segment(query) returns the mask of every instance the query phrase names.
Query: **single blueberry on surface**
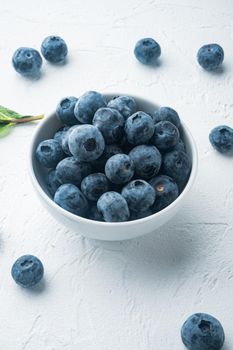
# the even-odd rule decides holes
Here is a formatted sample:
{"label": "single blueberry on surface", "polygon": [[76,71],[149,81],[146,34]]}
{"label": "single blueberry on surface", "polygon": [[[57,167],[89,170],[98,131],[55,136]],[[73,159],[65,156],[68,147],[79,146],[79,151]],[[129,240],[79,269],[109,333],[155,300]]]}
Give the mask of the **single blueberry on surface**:
{"label": "single blueberry on surface", "polygon": [[41,142],[40,143],[37,147],[36,152],[35,154],[37,159],[41,165],[47,168],[54,168],[65,156],[65,155],[59,142],[53,139],[49,139]]}
{"label": "single blueberry on surface", "polygon": [[175,125],[168,121],[162,121],[155,124],[154,133],[151,139],[151,143],[153,143],[159,150],[164,151],[172,149],[172,148],[178,144],[180,136],[178,128]]}
{"label": "single blueberry on surface", "polygon": [[57,141],[58,141],[61,146],[62,146],[62,141],[65,136],[66,132],[70,129],[69,128],[68,126],[64,126],[66,127],[62,127],[55,133],[53,138]]}
{"label": "single blueberry on surface", "polygon": [[109,101],[107,106],[111,108],[113,108],[119,111],[124,118],[125,120],[130,116],[135,113],[137,108],[136,103],[133,97],[124,95],[120,96],[118,96]]}
{"label": "single blueberry on surface", "polygon": [[127,138],[127,139],[131,144],[136,145],[147,143],[153,135],[155,126],[154,125],[153,121],[150,115],[141,111],[139,111],[129,117],[126,121],[125,127],[125,131]]}
{"label": "single blueberry on surface", "polygon": [[72,184],[64,184],[59,187],[54,196],[54,202],[64,209],[70,212],[79,216],[86,216],[86,215],[88,211],[88,204],[87,200],[83,194],[79,189],[79,188]]}
{"label": "single blueberry on surface", "polygon": [[12,63],[15,70],[20,74],[24,76],[35,78],[37,78],[38,77],[40,73],[40,69],[42,65],[42,59],[39,52],[36,50],[32,48],[26,47],[19,47],[15,52],[12,59]]}
{"label": "single blueberry on surface", "polygon": [[125,186],[124,187],[121,193],[122,195],[125,199],[127,203],[130,210],[136,212],[142,212],[148,210],[153,204],[155,200],[156,196],[156,194],[154,188],[147,182],[143,180],[138,179],[130,182]]}
{"label": "single blueberry on surface", "polygon": [[82,123],[91,124],[95,113],[98,109],[102,107],[106,107],[106,101],[103,95],[95,91],[89,91],[87,92],[81,96],[76,104],[74,111],[75,117]]}
{"label": "single blueberry on surface", "polygon": [[224,154],[233,151],[233,129],[230,127],[225,125],[221,125],[216,127],[210,132],[209,137],[210,142],[213,147],[214,148],[219,152]]}
{"label": "single blueberry on surface", "polygon": [[141,63],[145,64],[149,64],[153,63],[159,58],[161,54],[161,50],[160,46],[154,39],[150,38],[145,38],[140,40],[136,43],[136,45],[134,51],[135,56]]}
{"label": "single blueberry on surface", "polygon": [[154,176],[159,172],[162,160],[161,155],[159,151],[155,146],[144,145],[140,145],[135,147],[130,151],[129,156],[132,160],[135,165],[135,173],[138,178],[141,178],[147,180]]}
{"label": "single blueberry on surface", "polygon": [[71,157],[67,157],[57,164],[56,170],[56,174],[59,181],[63,184],[67,183],[77,185],[75,186],[80,186],[81,182],[83,178],[90,174],[92,170],[92,167],[90,163],[80,161],[78,158]]}
{"label": "single blueberry on surface", "polygon": [[36,257],[32,255],[24,255],[17,259],[13,265],[11,270],[11,274],[16,283],[23,287],[28,288],[33,286],[40,282],[42,278],[44,273],[44,269],[41,261]]}
{"label": "single blueberry on surface", "polygon": [[58,104],[56,110],[56,114],[58,119],[63,123],[70,126],[74,125],[79,124],[79,123],[74,114],[74,111],[75,105],[78,100],[77,98],[73,96],[68,96],[70,97],[63,98]]}
{"label": "single blueberry on surface", "polygon": [[95,172],[104,172],[105,168],[105,165],[108,159],[112,157],[113,155],[121,153],[124,153],[121,148],[121,147],[116,144],[112,144],[110,145],[106,145],[102,155],[97,159],[92,162],[93,170],[94,168]]}
{"label": "single blueberry on surface", "polygon": [[97,127],[90,125],[80,125],[71,132],[68,137],[68,143],[69,149],[72,155],[78,158],[83,161],[92,161],[100,157],[104,150],[105,146],[105,142],[103,137],[101,133]]}
{"label": "single blueberry on surface", "polygon": [[165,175],[154,176],[149,182],[149,183],[154,189],[156,193],[156,199],[152,207],[153,212],[157,212],[163,209],[173,202],[178,196],[179,194],[178,186],[172,178]]}
{"label": "single blueberry on surface", "polygon": [[109,222],[121,222],[126,221],[129,219],[130,215],[129,209],[126,201],[122,195],[116,192],[112,191],[103,194],[99,199],[97,203],[97,207],[100,213],[103,215],[104,221]]}
{"label": "single blueberry on surface", "polygon": [[116,154],[107,160],[105,167],[105,173],[107,177],[112,183],[117,184],[122,184],[127,182],[130,181],[134,174],[135,167],[133,162],[128,155],[124,154]]}
{"label": "single blueberry on surface", "polygon": [[97,127],[99,129],[103,136],[106,144],[111,144],[116,143],[121,139],[124,134],[124,117],[115,109],[105,107],[97,110],[94,116],[92,124]]}
{"label": "single blueberry on surface", "polygon": [[198,63],[199,63],[201,67],[208,71],[216,70],[222,63],[224,59],[224,52],[221,46],[217,44],[207,44],[209,45],[205,45],[200,48],[197,54]]}
{"label": "single blueberry on surface", "polygon": [[222,349],[225,340],[225,336],[223,328],[221,324],[217,319],[212,316],[208,314],[202,313],[197,313],[190,316],[185,322],[182,327],[181,332],[181,337],[184,344],[188,350],[218,350]]}
{"label": "single blueberry on surface", "polygon": [[191,168],[191,161],[187,154],[181,151],[176,151],[176,150],[164,154],[163,158],[162,167],[162,171],[164,174],[169,176],[173,178],[177,184],[180,192],[184,187],[186,185]]}
{"label": "single blueberry on surface", "polygon": [[56,170],[52,170],[48,173],[47,178],[47,187],[49,192],[53,197],[58,187],[62,184],[59,179],[58,179]]}
{"label": "single blueberry on surface", "polygon": [[68,53],[68,48],[66,43],[61,37],[57,36],[47,36],[43,41],[41,45],[41,52],[45,59],[51,63],[59,63],[64,62],[65,59]]}
{"label": "single blueberry on surface", "polygon": [[108,181],[104,173],[92,173],[84,178],[82,181],[81,185],[81,189],[84,195],[91,201],[97,201],[101,195],[109,190],[109,186]]}
{"label": "single blueberry on surface", "polygon": [[175,125],[178,129],[179,127],[180,129],[181,123],[178,113],[173,109],[169,107],[162,107],[157,110],[156,110],[152,116],[152,118],[154,122],[154,124],[156,124],[161,121],[168,121]]}

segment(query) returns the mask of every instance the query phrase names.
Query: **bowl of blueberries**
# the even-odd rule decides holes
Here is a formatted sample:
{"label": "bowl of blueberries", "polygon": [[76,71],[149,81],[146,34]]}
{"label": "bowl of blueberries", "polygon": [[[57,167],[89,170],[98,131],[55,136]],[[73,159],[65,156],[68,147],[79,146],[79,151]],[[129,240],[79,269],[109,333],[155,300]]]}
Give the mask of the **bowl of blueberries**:
{"label": "bowl of blueberries", "polygon": [[104,94],[94,91],[88,91],[78,98],[72,96],[64,98],[57,104],[56,111],[47,117],[38,126],[33,138],[30,151],[30,175],[35,189],[43,203],[55,218],[71,229],[76,231],[89,238],[103,240],[122,240],[134,238],[154,231],[173,217],[182,206],[189,194],[196,175],[198,158],[194,140],[188,129],[180,119],[178,113],[170,107],[160,107],[155,103],[139,97],[122,94]]}

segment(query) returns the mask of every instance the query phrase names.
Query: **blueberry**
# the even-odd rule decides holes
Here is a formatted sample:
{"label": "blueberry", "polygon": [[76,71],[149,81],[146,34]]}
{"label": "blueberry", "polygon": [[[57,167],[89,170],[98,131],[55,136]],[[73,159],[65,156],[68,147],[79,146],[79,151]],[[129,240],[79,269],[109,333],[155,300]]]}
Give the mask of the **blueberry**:
{"label": "blueberry", "polygon": [[69,135],[68,139],[68,143],[69,149],[72,155],[78,158],[83,161],[92,161],[100,157],[104,150],[105,146],[105,142],[103,137],[101,133],[96,126],[88,125],[80,125],[72,131]]}
{"label": "blueberry", "polygon": [[125,199],[127,203],[130,210],[136,212],[142,212],[148,210],[153,204],[155,200],[155,196],[156,196],[154,188],[147,182],[146,181],[137,179],[130,182],[124,187],[121,193],[122,195]]}
{"label": "blueberry", "polygon": [[153,63],[158,59],[161,54],[161,50],[160,46],[154,39],[150,38],[146,38],[139,40],[136,44],[134,51],[134,53],[136,57],[141,63],[145,64],[149,64]]}
{"label": "blueberry", "polygon": [[176,151],[176,150],[164,154],[162,168],[163,173],[173,178],[177,184],[179,188],[179,190],[182,190],[186,183],[191,169],[191,163],[190,159],[187,154],[181,151]]}
{"label": "blueberry", "polygon": [[62,141],[65,136],[66,132],[70,129],[69,128],[68,126],[64,126],[66,127],[62,127],[55,133],[53,138],[57,141],[58,141],[61,146],[62,146]]}
{"label": "blueberry", "polygon": [[47,186],[48,190],[53,197],[55,193],[58,188],[62,184],[59,179],[58,179],[56,170],[52,170],[48,173],[47,180]]}
{"label": "blueberry", "polygon": [[185,322],[182,327],[181,332],[181,337],[184,344],[188,350],[220,350],[223,345],[225,340],[225,336],[223,328],[221,324],[217,319],[212,316],[208,314],[202,313],[197,313],[190,316]]}
{"label": "blueberry", "polygon": [[127,139],[131,144],[136,145],[143,144],[148,142],[152,136],[154,132],[154,125],[151,116],[143,112],[139,111],[140,112],[137,112],[131,116],[126,120],[125,129]]}
{"label": "blueberry", "polygon": [[49,139],[41,142],[40,143],[37,147],[35,155],[40,164],[47,168],[54,168],[65,156],[65,155],[59,142],[53,139]]}
{"label": "blueberry", "polygon": [[101,195],[109,190],[108,180],[107,179],[105,175],[106,174],[98,173],[94,173],[85,177],[82,181],[81,185],[81,189],[85,196],[91,201],[97,201]]}
{"label": "blueberry", "polygon": [[69,127],[64,134],[64,137],[62,139],[62,143],[61,141],[62,148],[65,154],[70,156],[72,155],[69,149],[69,143],[68,145],[69,137],[69,136],[74,129],[78,127],[78,125],[74,125],[70,127]]}
{"label": "blueberry", "polygon": [[103,215],[104,221],[109,222],[120,222],[127,221],[129,218],[130,214],[128,206],[126,201],[122,195],[116,192],[112,191],[103,194],[99,199],[97,203],[97,207],[100,213]]}
{"label": "blueberry", "polygon": [[130,219],[131,220],[136,220],[144,218],[149,216],[153,214],[152,210],[150,208],[145,211],[141,212],[131,212]]}
{"label": "blueberry", "polygon": [[144,145],[139,145],[141,146],[137,146],[130,151],[129,156],[131,158],[135,165],[135,173],[138,177],[146,180],[149,179],[154,176],[159,172],[161,164],[162,158],[161,160],[161,155],[158,149],[154,146]]}
{"label": "blueberry", "polygon": [[134,171],[135,167],[133,162],[128,155],[124,154],[116,154],[107,160],[105,167],[105,173],[107,177],[112,183],[117,184],[122,184],[127,182],[130,181],[134,174]]}
{"label": "blueberry", "polygon": [[37,78],[38,77],[40,73],[40,69],[42,65],[42,59],[39,52],[36,50],[32,48],[24,47],[19,47],[15,52],[12,59],[12,63],[14,67],[15,70],[20,74],[24,76],[35,78]]}
{"label": "blueberry", "polygon": [[186,152],[186,148],[184,143],[180,138],[179,141],[172,149],[172,150],[183,151],[181,152]]}
{"label": "blueberry", "polygon": [[131,115],[135,113],[137,108],[135,100],[132,97],[123,95],[124,96],[118,96],[109,101],[107,106],[111,108],[113,108],[119,111],[124,118],[125,120]]}
{"label": "blueberry", "polygon": [[36,257],[32,255],[24,255],[17,259],[13,265],[11,270],[11,274],[16,283],[23,287],[28,288],[33,286],[40,282],[42,278],[44,273],[44,269],[41,261]]}
{"label": "blueberry", "polygon": [[54,202],[64,209],[72,213],[80,216],[84,216],[87,214],[88,210],[88,204],[87,200],[83,194],[79,189],[79,188],[72,184],[64,184],[59,187],[54,196]]}
{"label": "blueberry", "polygon": [[154,176],[149,182],[149,183],[154,189],[156,193],[156,199],[152,207],[153,212],[157,212],[163,209],[173,202],[178,196],[179,194],[178,186],[172,178],[165,175]]}
{"label": "blueberry", "polygon": [[110,108],[101,108],[96,111],[96,112],[93,119],[93,125],[97,127],[101,132],[104,138],[106,144],[112,144],[118,142],[122,137],[124,133],[124,118],[117,110]]}
{"label": "blueberry", "polygon": [[41,45],[41,52],[45,59],[51,63],[60,63],[64,61],[68,53],[68,49],[67,45],[63,39],[61,37],[57,36],[47,36],[43,41]]}
{"label": "blueberry", "polygon": [[106,145],[103,153],[100,157],[92,162],[93,168],[97,172],[104,172],[105,166],[106,163],[109,158],[116,154],[123,153],[124,153],[120,147],[116,144],[112,144],[110,145]]}
{"label": "blueberry", "polygon": [[81,96],[76,104],[74,111],[74,113],[77,119],[82,123],[84,123],[91,124],[95,113],[98,109],[102,107],[106,107],[106,101],[104,97],[99,93],[94,91],[91,91],[87,92]]}
{"label": "blueberry", "polygon": [[155,126],[154,133],[151,139],[151,143],[155,145],[159,150],[164,151],[172,149],[172,148],[178,144],[180,135],[178,129],[175,125],[168,121],[162,121],[155,124]]}
{"label": "blueberry", "polygon": [[102,214],[98,211],[96,203],[94,204],[92,204],[89,209],[89,216],[88,218],[92,220],[99,221],[104,221],[103,218]]}
{"label": "blueberry", "polygon": [[209,137],[210,142],[213,147],[219,152],[224,154],[225,153],[233,151],[233,129],[228,126],[225,125],[221,125],[216,127],[210,132]]}
{"label": "blueberry", "polygon": [[56,110],[56,114],[58,119],[63,123],[70,126],[74,125],[79,124],[79,123],[74,114],[74,111],[75,105],[78,100],[76,97],[72,96],[64,98],[58,103]]}
{"label": "blueberry", "polygon": [[79,187],[83,178],[90,174],[92,170],[91,164],[86,162],[83,162],[76,158],[72,157],[68,157],[59,162],[56,168],[56,172],[58,180],[63,184],[68,183],[73,184]]}
{"label": "blueberry", "polygon": [[216,70],[222,63],[224,59],[224,52],[221,46],[217,44],[207,44],[209,45],[205,45],[200,48],[197,54],[198,63],[199,63],[201,67],[208,71]]}
{"label": "blueberry", "polygon": [[168,121],[175,125],[178,129],[179,127],[180,129],[181,123],[178,113],[173,109],[169,107],[162,107],[155,111],[152,117],[154,124],[156,124],[161,121]]}

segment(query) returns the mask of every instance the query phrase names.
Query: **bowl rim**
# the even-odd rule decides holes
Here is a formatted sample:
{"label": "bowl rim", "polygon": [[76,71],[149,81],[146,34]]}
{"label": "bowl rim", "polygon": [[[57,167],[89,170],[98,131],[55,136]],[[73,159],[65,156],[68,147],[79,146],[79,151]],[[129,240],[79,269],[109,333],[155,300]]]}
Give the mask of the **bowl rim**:
{"label": "bowl rim", "polygon": [[[107,222],[97,221],[85,218],[72,213],[64,209],[55,203],[46,193],[40,185],[35,174],[33,165],[34,153],[35,147],[37,146],[36,141],[38,136],[40,132],[49,120],[55,117],[55,111],[52,111],[38,124],[32,136],[29,151],[29,174],[34,187],[47,204],[57,211],[62,215],[73,221],[80,222],[84,224],[92,225],[102,227],[107,227],[111,228],[116,227],[128,227],[133,226],[136,224],[142,224],[155,219],[161,216],[164,216],[174,208],[184,198],[191,188],[193,184],[197,174],[198,164],[198,153],[196,144],[194,139],[190,131],[184,122],[181,123],[183,129],[186,135],[189,140],[192,157],[192,166],[189,178],[187,183],[185,187],[179,196],[169,205],[160,211],[146,217],[134,220],[119,222]],[[151,104],[157,104],[151,100],[134,94],[116,93],[101,93],[106,97],[127,95],[132,97],[138,100],[144,101]]]}

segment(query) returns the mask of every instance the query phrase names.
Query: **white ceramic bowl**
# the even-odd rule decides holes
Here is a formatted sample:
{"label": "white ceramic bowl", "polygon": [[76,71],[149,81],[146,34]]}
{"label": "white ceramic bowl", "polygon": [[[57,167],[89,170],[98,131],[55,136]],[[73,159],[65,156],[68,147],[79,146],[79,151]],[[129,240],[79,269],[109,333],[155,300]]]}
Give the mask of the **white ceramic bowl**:
{"label": "white ceramic bowl", "polygon": [[[148,217],[133,221],[116,223],[111,223],[99,222],[83,218],[75,215],[65,210],[54,203],[49,194],[47,189],[45,180],[46,170],[42,168],[35,158],[35,150],[38,144],[43,140],[52,138],[56,130],[58,130],[61,124],[53,113],[40,122],[33,137],[30,152],[29,170],[32,182],[37,193],[42,202],[45,206],[55,218],[67,227],[85,236],[93,239],[114,241],[130,239],[150,233],[154,231],[173,217],[183,205],[190,192],[192,186],[197,172],[197,164],[198,162],[196,146],[193,138],[186,126],[182,123],[181,133],[188,153],[192,161],[192,167],[189,179],[185,188],[178,198],[170,205],[161,211]],[[159,107],[155,103],[139,97],[133,96],[137,103],[138,109],[150,113]],[[105,94],[107,100],[121,94]]]}

